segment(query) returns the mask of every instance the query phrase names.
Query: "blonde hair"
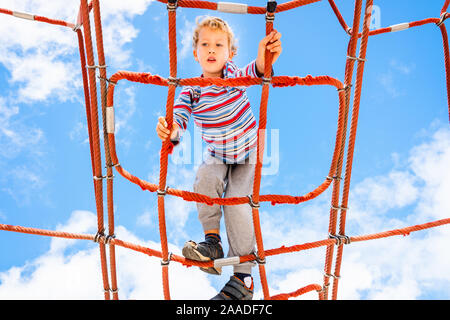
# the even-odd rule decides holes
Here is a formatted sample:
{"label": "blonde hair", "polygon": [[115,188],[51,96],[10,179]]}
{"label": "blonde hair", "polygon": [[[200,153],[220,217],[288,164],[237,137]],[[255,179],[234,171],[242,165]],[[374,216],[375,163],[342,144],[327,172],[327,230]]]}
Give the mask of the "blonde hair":
{"label": "blonde hair", "polygon": [[228,24],[223,20],[217,17],[207,16],[202,19],[204,20],[199,21],[201,17],[196,17],[196,27],[193,33],[193,49],[196,49],[198,42],[200,30],[205,27],[208,27],[214,30],[219,30],[227,33],[228,37],[228,45],[235,56],[237,52],[237,47],[235,43],[235,39],[234,34],[232,30]]}

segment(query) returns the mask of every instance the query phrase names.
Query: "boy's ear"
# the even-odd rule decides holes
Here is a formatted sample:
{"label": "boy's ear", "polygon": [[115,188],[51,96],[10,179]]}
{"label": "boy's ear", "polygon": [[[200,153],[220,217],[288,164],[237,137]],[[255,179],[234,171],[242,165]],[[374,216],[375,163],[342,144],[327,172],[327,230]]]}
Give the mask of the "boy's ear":
{"label": "boy's ear", "polygon": [[230,51],[228,60],[231,61],[234,56],[234,52],[232,51]]}
{"label": "boy's ear", "polygon": [[194,49],[193,51],[193,55],[195,60],[198,61],[197,51]]}

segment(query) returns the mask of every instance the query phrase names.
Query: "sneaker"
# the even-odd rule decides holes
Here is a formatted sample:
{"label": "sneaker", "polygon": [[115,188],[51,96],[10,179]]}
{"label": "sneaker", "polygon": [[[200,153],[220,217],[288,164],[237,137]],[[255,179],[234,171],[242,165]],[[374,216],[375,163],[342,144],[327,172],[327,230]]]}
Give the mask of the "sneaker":
{"label": "sneaker", "polygon": [[[182,250],[182,253],[185,258],[197,261],[209,261],[217,259],[223,258],[224,256],[221,243],[218,239],[212,238],[207,238],[206,240],[197,244],[197,243],[191,240],[186,242]],[[212,274],[221,275],[222,267],[212,267],[199,267],[203,271]]]}
{"label": "sneaker", "polygon": [[214,297],[210,300],[252,300],[253,296],[253,280],[249,289],[244,283],[244,282],[235,276],[231,276],[229,281],[225,285],[223,289]]}

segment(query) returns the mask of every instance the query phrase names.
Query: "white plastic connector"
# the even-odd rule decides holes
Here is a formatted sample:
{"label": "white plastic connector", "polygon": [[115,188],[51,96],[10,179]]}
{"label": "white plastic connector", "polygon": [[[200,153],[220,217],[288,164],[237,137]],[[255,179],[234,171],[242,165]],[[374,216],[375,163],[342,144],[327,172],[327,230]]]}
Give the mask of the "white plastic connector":
{"label": "white plastic connector", "polygon": [[106,110],[106,125],[107,133],[115,133],[115,121],[114,108],[112,107],[107,107]]}
{"label": "white plastic connector", "polygon": [[246,4],[235,3],[227,2],[218,2],[217,5],[217,10],[222,12],[231,13],[241,14],[245,14],[249,13],[247,11],[248,5]]}
{"label": "white plastic connector", "polygon": [[33,21],[35,20],[35,16],[31,14],[20,12],[13,11],[13,16],[24,19],[29,20],[33,20]]}
{"label": "white plastic connector", "polygon": [[402,24],[398,24],[390,26],[391,30],[391,32],[403,31],[404,30],[409,29],[410,25],[410,23],[400,23]]}

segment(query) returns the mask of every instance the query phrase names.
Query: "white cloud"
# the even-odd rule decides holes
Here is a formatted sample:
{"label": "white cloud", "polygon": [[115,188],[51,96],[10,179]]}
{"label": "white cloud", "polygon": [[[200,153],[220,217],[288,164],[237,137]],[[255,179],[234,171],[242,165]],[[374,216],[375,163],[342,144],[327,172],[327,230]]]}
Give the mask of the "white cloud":
{"label": "white cloud", "polygon": [[[428,222],[449,217],[450,207],[450,172],[448,168],[450,161],[450,129],[441,128],[428,137],[427,141],[412,149],[404,168],[396,168],[384,175],[376,177],[368,177],[351,188],[346,227],[347,234],[353,236],[380,232]],[[407,237],[396,237],[356,243],[345,246],[338,295],[339,299],[422,299],[430,294],[443,299],[449,299],[448,291],[444,290],[450,283],[450,277],[447,271],[450,266],[450,255],[445,247],[450,239],[450,231],[447,225],[440,227],[414,233]],[[324,197],[305,204],[296,209],[273,209],[262,213],[263,233],[266,249],[315,241],[327,238],[330,193],[326,193]],[[267,266],[273,272],[268,275],[274,289],[273,294],[292,291],[312,283],[322,283],[325,254],[325,247],[268,258]],[[310,299],[317,299],[316,292],[301,298]],[[282,288],[281,283],[286,284],[286,288]]]}
{"label": "white cloud", "polygon": [[402,77],[410,76],[416,67],[414,63],[408,64],[404,62],[395,59],[391,59],[387,68],[384,72],[378,75],[378,81],[386,91],[391,97],[396,98],[404,95],[405,92],[398,83],[401,83]]}
{"label": "white cloud", "polygon": [[15,157],[25,149],[27,149],[29,153],[33,147],[43,142],[44,138],[44,135],[42,130],[38,128],[33,128],[26,125],[18,117],[20,109],[17,105],[11,103],[9,99],[0,96],[0,156],[6,158],[10,159]]}
{"label": "white cloud", "polygon": [[[0,178],[3,190],[17,199],[28,196],[39,185],[37,181],[42,179],[42,171],[40,167],[44,165],[36,156],[42,155],[45,144],[45,130],[29,124],[29,119],[23,111],[26,103],[34,106],[36,102],[43,102],[49,105],[55,102],[79,101],[84,104],[81,87],[82,83],[77,35],[71,29],[39,22],[25,20],[1,14],[0,19],[0,33],[4,35],[0,44],[0,64],[7,70],[6,81],[10,84],[0,90],[0,161],[0,169],[8,173]],[[153,0],[139,0],[128,2],[115,0],[101,3],[104,44],[108,66],[124,68],[132,62],[131,51],[125,46],[137,37],[138,31],[132,24],[132,19],[137,15],[142,15]],[[21,0],[4,0],[1,6],[11,10],[29,13],[74,23],[77,17],[80,2],[76,0],[65,1]],[[116,99],[125,101],[126,107],[118,109],[117,129],[130,128],[127,124],[135,111],[134,94],[133,88],[126,88]],[[87,130],[85,124],[77,122],[72,130],[68,133],[71,139],[87,142]],[[26,155],[20,160],[32,158],[33,166],[19,166],[11,162],[20,155]],[[93,18],[91,19],[91,27],[95,38]],[[16,187],[25,188],[18,193]],[[97,47],[93,38],[94,49]]]}
{"label": "white cloud", "polygon": [[[20,205],[28,203],[32,196],[42,196],[42,193],[36,193],[36,191],[41,189],[45,183],[43,176],[45,170],[42,166],[41,160],[45,143],[45,136],[43,131],[39,128],[28,125],[25,120],[19,116],[20,108],[14,104],[8,98],[0,97],[0,169],[3,173],[0,177],[0,190],[8,194]],[[21,161],[17,161],[17,159],[33,161],[33,167],[28,166]]]}
{"label": "white cloud", "polygon": [[[352,236],[398,228],[448,217],[450,182],[448,166],[450,162],[450,132],[448,128],[442,128],[433,133],[421,144],[411,150],[404,168],[397,168],[377,177],[368,177],[351,188],[350,210],[347,217],[347,234]],[[422,299],[430,294],[442,299],[448,299],[450,256],[446,247],[450,238],[448,225],[411,234],[407,237],[396,237],[355,243],[345,246],[339,285],[338,299]],[[79,248],[80,241],[53,238],[49,250],[42,256],[21,266],[12,267],[0,274],[0,298],[53,299],[103,299],[97,245],[90,242]],[[300,206],[277,206],[261,212],[262,229],[266,249],[320,240],[327,237],[330,193],[328,191],[324,196]],[[322,284],[325,247],[269,257],[266,266],[271,294],[290,292],[312,283]],[[117,247],[118,278],[120,299],[162,299],[160,260],[126,249]],[[170,270],[172,299],[208,299],[216,293],[208,278],[196,268],[186,268],[176,263],[171,263]],[[95,215],[89,212],[76,211],[64,225],[57,226],[58,230],[95,233],[96,223]],[[167,216],[182,238],[187,216],[193,208],[184,208],[185,202],[168,203],[166,209],[172,213]],[[173,168],[169,177],[177,178],[167,184],[182,189],[190,189],[194,173]],[[140,239],[121,226],[116,226],[117,238],[160,250],[160,244]],[[262,298],[258,275],[255,271],[255,279],[258,288],[254,299]],[[312,292],[298,298],[303,299],[317,299],[317,292]],[[181,249],[170,244],[169,251],[179,254]],[[170,235],[168,240],[176,242],[175,235]],[[139,222],[147,222],[145,213]]]}
{"label": "white cloud", "polygon": [[[52,238],[49,250],[41,256],[19,267],[13,267],[4,272],[0,273],[0,299],[51,299],[55,300],[74,299],[103,299],[103,287],[98,246],[93,242],[75,240]],[[163,299],[160,259],[134,251],[116,246],[116,251],[119,298],[124,300],[131,299]],[[215,294],[215,290],[211,287],[205,274],[197,269],[183,267],[179,263],[171,262],[169,270],[169,277],[172,299],[189,299],[196,297],[206,300]],[[96,226],[96,218],[93,213],[84,211],[75,211],[65,225],[58,226],[57,230],[65,230],[78,233],[94,233]],[[156,243],[143,241],[121,226],[117,226],[116,233],[118,238],[134,243],[160,250],[160,246]],[[169,244],[170,251],[180,254],[178,249]],[[81,249],[71,250],[77,244],[83,245]]]}
{"label": "white cloud", "polygon": [[[68,28],[37,22],[26,21],[2,14],[0,21],[0,31],[4,36],[0,45],[0,61],[11,74],[9,81],[19,86],[17,99],[26,102],[43,101],[56,96],[61,101],[76,98],[79,93],[81,82],[77,35]],[[115,0],[101,3],[104,47],[108,66],[124,67],[129,66],[131,59],[131,51],[124,47],[137,36],[138,31],[132,24],[133,17],[143,14],[152,0],[140,0],[129,2]],[[1,6],[12,10],[30,13],[75,23],[79,7],[79,0],[53,2],[25,0],[5,0]],[[96,48],[94,23],[92,18],[91,23],[94,50]]]}
{"label": "white cloud", "polygon": [[183,16],[182,17],[184,21],[184,27],[180,28],[178,32],[180,37],[181,48],[178,49],[178,53],[177,55],[180,61],[181,61],[187,58],[192,57],[192,38],[194,29],[196,25],[195,22],[188,20]]}

